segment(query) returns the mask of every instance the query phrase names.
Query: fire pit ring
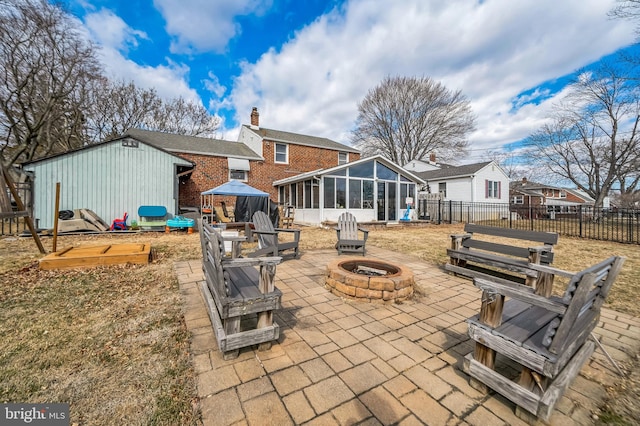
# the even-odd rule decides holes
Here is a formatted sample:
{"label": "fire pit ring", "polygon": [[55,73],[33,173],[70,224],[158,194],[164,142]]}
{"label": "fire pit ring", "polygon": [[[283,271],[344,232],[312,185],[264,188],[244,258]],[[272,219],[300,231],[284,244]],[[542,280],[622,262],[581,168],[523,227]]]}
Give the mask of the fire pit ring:
{"label": "fire pit ring", "polygon": [[325,284],[327,288],[334,294],[347,299],[370,302],[395,302],[405,300],[413,295],[414,276],[412,271],[403,265],[394,264],[384,261],[358,257],[340,258],[330,262],[327,266]]}

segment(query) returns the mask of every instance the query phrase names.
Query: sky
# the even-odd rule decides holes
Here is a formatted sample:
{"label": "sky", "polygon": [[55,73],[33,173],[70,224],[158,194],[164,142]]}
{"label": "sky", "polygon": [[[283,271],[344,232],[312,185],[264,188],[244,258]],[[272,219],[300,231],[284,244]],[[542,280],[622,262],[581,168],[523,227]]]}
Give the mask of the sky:
{"label": "sky", "polygon": [[324,137],[350,145],[350,134],[358,114],[358,103],[387,76],[430,77],[453,91],[460,90],[469,100],[478,128],[469,135],[470,153],[459,164],[486,161],[487,151],[500,151],[527,137],[545,123],[553,104],[558,102],[576,71],[615,57],[616,52],[632,49],[636,38],[633,22],[608,18],[607,13],[615,4],[615,0],[263,0],[66,0],[67,9],[80,20],[88,35],[99,47],[106,74],[115,79],[135,82],[139,87],[154,88],[161,97],[174,98],[180,96],[200,103],[223,120],[218,138],[237,141],[240,125],[249,123],[252,106],[258,108],[262,127]]}

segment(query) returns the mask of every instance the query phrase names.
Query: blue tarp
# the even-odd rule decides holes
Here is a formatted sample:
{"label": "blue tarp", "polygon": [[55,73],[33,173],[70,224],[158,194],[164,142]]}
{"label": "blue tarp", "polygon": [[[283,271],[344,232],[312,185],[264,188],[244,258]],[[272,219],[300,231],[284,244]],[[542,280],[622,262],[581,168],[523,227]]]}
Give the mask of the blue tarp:
{"label": "blue tarp", "polygon": [[217,195],[240,196],[265,197],[269,197],[269,194],[252,187],[242,182],[236,180],[232,180],[212,189],[206,191],[201,193],[201,195]]}

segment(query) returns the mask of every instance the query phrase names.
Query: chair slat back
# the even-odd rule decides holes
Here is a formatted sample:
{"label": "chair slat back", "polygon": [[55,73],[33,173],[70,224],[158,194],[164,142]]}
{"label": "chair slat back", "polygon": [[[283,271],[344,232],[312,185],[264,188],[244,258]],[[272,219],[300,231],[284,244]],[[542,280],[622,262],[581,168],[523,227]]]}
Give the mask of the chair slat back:
{"label": "chair slat back", "polygon": [[338,228],[340,231],[340,239],[351,240],[358,240],[358,227],[356,219],[352,214],[348,212],[343,212],[340,216],[338,220]]}
{"label": "chair slat back", "polygon": [[[256,211],[253,216],[252,220],[256,231],[263,231],[274,232],[275,230],[273,224],[267,215],[267,214],[262,211]],[[273,246],[277,244],[275,235],[258,234],[258,238],[261,248]]]}
{"label": "chair slat back", "polygon": [[225,252],[224,241],[220,233],[214,229],[211,225],[199,220],[200,237],[203,255],[203,267],[205,274],[209,276],[206,283],[210,286],[216,286],[216,289],[210,289],[214,294],[229,295],[228,281],[226,277],[222,262]]}
{"label": "chair slat back", "polygon": [[570,346],[572,341],[571,336],[584,335],[591,332],[597,323],[600,314],[600,310],[624,262],[624,258],[619,256],[613,256],[603,261],[577,273],[570,280],[562,300],[567,304],[567,309],[563,316],[549,326],[542,343],[548,346],[549,351],[556,354],[562,353],[564,347]]}

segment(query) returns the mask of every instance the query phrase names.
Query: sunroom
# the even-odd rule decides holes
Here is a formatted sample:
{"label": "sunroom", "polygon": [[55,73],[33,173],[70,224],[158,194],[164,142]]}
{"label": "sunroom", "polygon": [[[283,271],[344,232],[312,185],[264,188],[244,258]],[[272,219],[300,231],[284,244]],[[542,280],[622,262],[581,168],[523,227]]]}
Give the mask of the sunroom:
{"label": "sunroom", "polygon": [[418,186],[425,184],[423,180],[394,163],[381,156],[373,156],[332,168],[318,170],[275,181],[273,185],[278,188],[278,204],[285,206],[293,206],[295,210],[295,223],[318,225],[327,222],[336,222],[341,213],[349,210],[359,222],[379,222],[392,223],[412,218],[411,210],[415,208],[415,203]]}

